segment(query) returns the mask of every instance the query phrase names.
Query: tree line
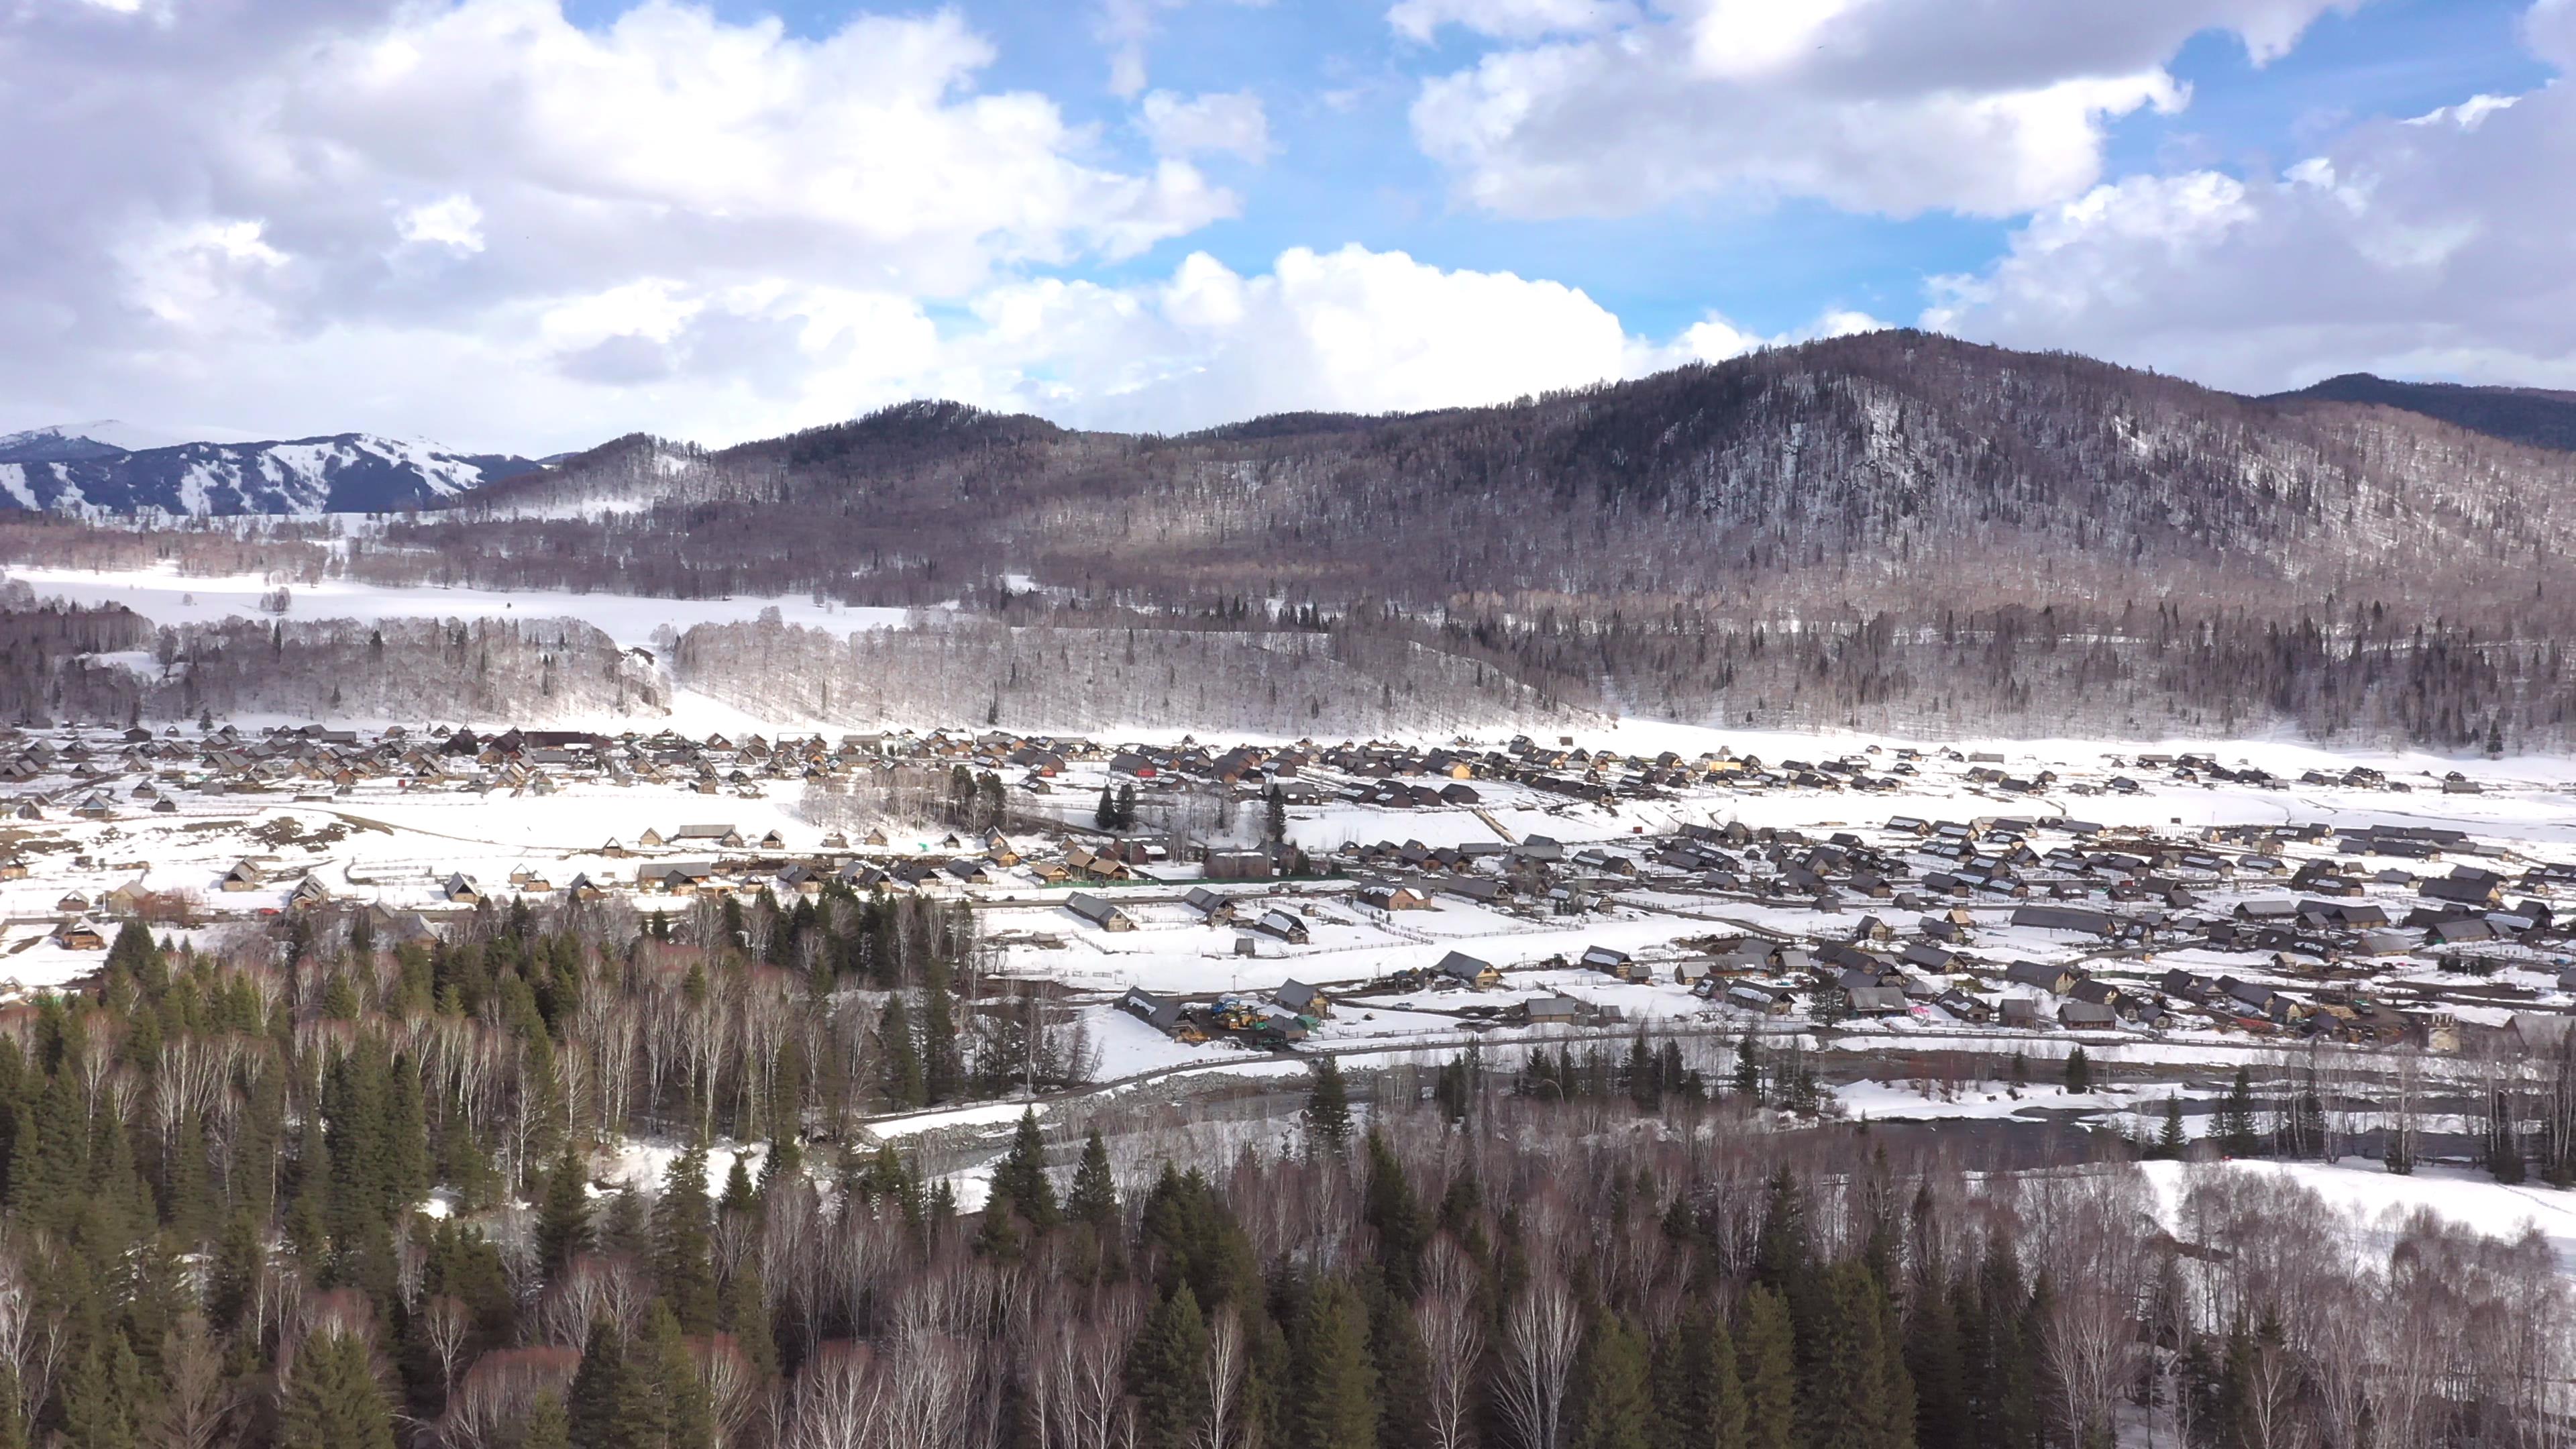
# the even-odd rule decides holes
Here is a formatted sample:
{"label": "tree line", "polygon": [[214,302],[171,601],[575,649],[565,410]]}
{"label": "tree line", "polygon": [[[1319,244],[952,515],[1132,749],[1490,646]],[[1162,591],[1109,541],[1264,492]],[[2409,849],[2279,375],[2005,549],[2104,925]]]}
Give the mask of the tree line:
{"label": "tree line", "polygon": [[1468,1051],[1427,1082],[1349,1080],[1325,1057],[1292,1114],[1248,1117],[1222,1140],[1171,1129],[1156,1107],[1112,1096],[1027,1108],[999,1158],[859,1130],[878,1111],[1076,1084],[1081,1046],[1042,998],[991,978],[969,919],[935,907],[842,895],[820,901],[693,904],[687,914],[484,910],[449,944],[383,946],[366,916],[210,953],[122,930],[95,985],[8,1009],[0,1057],[0,1444],[173,1445],[1046,1449],[1680,1449],[2040,1449],[2108,1445],[2129,1425],[2214,1448],[2524,1443],[2565,1406],[2566,1297],[2544,1242],[2484,1239],[2428,1217],[2370,1232],[2282,1179],[2191,1166],[2166,1210],[2124,1156],[2024,1172],[1945,1144],[1773,1112],[1814,1086],[1794,1055],[1704,1071],[1666,1041],[1497,1067]]}

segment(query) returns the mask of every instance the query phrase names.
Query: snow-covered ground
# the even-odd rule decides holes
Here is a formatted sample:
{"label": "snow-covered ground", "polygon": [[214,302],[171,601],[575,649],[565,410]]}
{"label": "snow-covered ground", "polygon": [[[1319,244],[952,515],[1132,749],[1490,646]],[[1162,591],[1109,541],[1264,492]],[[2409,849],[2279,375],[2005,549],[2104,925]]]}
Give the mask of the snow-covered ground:
{"label": "snow-covered ground", "polygon": [[[911,612],[893,608],[849,608],[795,596],[687,600],[618,594],[535,590],[505,591],[424,586],[396,587],[327,579],[315,584],[291,584],[287,619],[367,621],[406,618],[454,620],[570,618],[594,625],[623,647],[650,647],[658,629],[684,631],[695,625],[753,622],[773,608],[785,623],[843,633],[902,625]],[[259,575],[189,576],[168,568],[116,571],[24,566],[9,568],[6,577],[26,583],[41,598],[60,598],[80,605],[121,604],[161,625],[206,624],[238,617],[264,617],[259,601],[279,586]]]}
{"label": "snow-covered ground", "polygon": [[[2576,1276],[2576,1194],[2537,1185],[2507,1186],[2467,1169],[2426,1164],[2410,1175],[2390,1174],[2375,1163],[2348,1159],[2338,1163],[2243,1160],[2203,1163],[2160,1161],[2137,1165],[2155,1191],[2166,1226],[2178,1228],[2181,1203],[2192,1175],[2214,1173],[2260,1174],[2284,1179],[2317,1193],[2333,1209],[2348,1216],[2357,1248],[2383,1260],[2407,1217],[2424,1210],[2491,1236],[2514,1238],[2535,1230],[2549,1243],[2562,1275]],[[2320,1224],[2320,1241],[2331,1241],[2332,1224]]]}

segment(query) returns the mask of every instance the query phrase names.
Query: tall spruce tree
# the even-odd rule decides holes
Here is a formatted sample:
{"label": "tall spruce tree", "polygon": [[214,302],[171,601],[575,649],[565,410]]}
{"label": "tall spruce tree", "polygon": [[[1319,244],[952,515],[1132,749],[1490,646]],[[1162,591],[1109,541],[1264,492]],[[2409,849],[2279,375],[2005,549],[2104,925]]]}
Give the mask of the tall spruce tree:
{"label": "tall spruce tree", "polygon": [[683,1333],[702,1336],[715,1330],[717,1307],[712,1255],[712,1221],[706,1181],[706,1158],[703,1148],[692,1147],[674,1159],[665,1176],[661,1196],[653,1211],[652,1228],[654,1277],[663,1301],[669,1305]]}
{"label": "tall spruce tree", "polygon": [[1105,1232],[1117,1225],[1118,1211],[1115,1184],[1103,1136],[1096,1126],[1090,1130],[1065,1203],[1066,1216],[1075,1222],[1086,1223]]}
{"label": "tall spruce tree", "polygon": [[1654,1420],[1647,1359],[1642,1336],[1617,1315],[1603,1312],[1595,1317],[1585,1340],[1577,1370],[1577,1412],[1569,1449],[1652,1449]]}
{"label": "tall spruce tree", "polygon": [[1360,1297],[1347,1283],[1337,1278],[1326,1278],[1308,1296],[1294,1336],[1292,1411],[1293,1442],[1301,1449],[1377,1449],[1378,1404],[1376,1374],[1369,1354],[1367,1317]]}
{"label": "tall spruce tree", "polygon": [[576,1256],[589,1251],[593,1242],[591,1208],[585,1166],[569,1143],[553,1168],[549,1171],[538,1216],[537,1241],[541,1266],[550,1277]]}
{"label": "tall spruce tree", "polygon": [[1185,1281],[1160,1298],[1141,1326],[1129,1355],[1126,1371],[1128,1390],[1137,1402],[1136,1441],[1140,1449],[1193,1449],[1210,1411],[1206,1388],[1205,1362],[1209,1349],[1209,1336],[1199,1302]]}
{"label": "tall spruce tree", "polygon": [[1743,1321],[1736,1342],[1745,1410],[1744,1449],[1795,1449],[1799,1443],[1797,1343],[1787,1301],[1769,1287],[1757,1282],[1746,1291],[1743,1304]]}
{"label": "tall spruce tree", "polygon": [[344,1332],[319,1332],[309,1335],[297,1352],[295,1364],[279,1406],[279,1444],[282,1449],[394,1449],[392,1406],[373,1372],[368,1344],[359,1334]]}
{"label": "tall spruce tree", "polygon": [[1347,1148],[1353,1128],[1346,1085],[1337,1061],[1332,1056],[1322,1056],[1315,1060],[1304,1118],[1305,1127],[1309,1140],[1319,1152],[1337,1156]]}
{"label": "tall spruce tree", "polygon": [[1054,1186],[1046,1171],[1043,1133],[1033,1107],[1025,1108],[1014,1134],[1013,1145],[993,1174],[987,1211],[1014,1211],[1034,1228],[1042,1231],[1054,1226],[1059,1216]]}

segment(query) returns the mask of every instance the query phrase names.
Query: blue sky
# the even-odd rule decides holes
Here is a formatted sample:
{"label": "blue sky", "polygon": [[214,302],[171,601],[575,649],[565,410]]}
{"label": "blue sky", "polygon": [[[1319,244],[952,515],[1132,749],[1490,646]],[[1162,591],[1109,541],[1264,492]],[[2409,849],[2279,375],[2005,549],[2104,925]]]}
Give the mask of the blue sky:
{"label": "blue sky", "polygon": [[0,164],[14,195],[74,195],[62,214],[0,224],[0,312],[27,342],[0,370],[0,426],[96,415],[252,432],[366,427],[486,446],[570,446],[637,427],[724,442],[931,392],[1103,426],[1184,427],[1281,407],[1401,408],[1487,400],[1872,325],[1926,325],[2018,346],[2070,348],[2255,391],[2354,369],[2477,380],[2576,384],[2576,277],[2564,259],[2572,108],[2555,78],[2576,48],[2576,0],[1092,0],[906,7],[657,0],[69,0],[0,18],[0,64],[77,76],[51,96],[0,95],[0,127],[55,142]]}
{"label": "blue sky", "polygon": [[[1443,170],[1402,139],[1420,78],[1472,64],[1480,48],[1451,33],[1428,44],[1403,38],[1387,25],[1385,4],[1332,0],[1220,3],[1157,9],[1146,45],[1152,86],[1184,93],[1249,89],[1262,99],[1276,151],[1263,165],[1228,167],[1220,174],[1245,192],[1245,213],[1088,275],[1133,278],[1160,275],[1181,252],[1203,249],[1240,272],[1260,271],[1284,248],[1357,242],[1450,266],[1549,277],[1579,286],[1645,334],[1676,333],[1711,308],[1764,333],[1788,332],[1832,307],[1908,321],[1925,305],[1924,278],[1975,270],[2002,250],[2011,222],[1938,213],[1894,220],[1791,199],[1744,212],[1715,202],[1623,217],[1504,222],[1454,204]],[[2192,90],[2188,108],[2170,115],[2140,112],[2114,122],[2107,153],[2113,172],[2154,170],[2178,156],[2234,168],[2284,165],[2306,154],[2318,137],[2362,119],[2414,117],[2474,95],[2519,93],[2547,80],[2552,71],[2516,42],[2525,0],[2382,0],[2348,14],[2328,10],[2283,57],[2256,67],[2237,38],[2214,28],[2191,38],[2168,68]],[[998,46],[990,84],[1045,93],[1130,158],[1147,153],[1123,99],[1109,92],[1109,61],[1096,6],[985,1],[952,5]],[[865,7],[808,0],[786,5],[729,0],[714,10],[742,22],[774,17],[800,36],[825,37]],[[574,12],[596,25],[624,11],[616,0],[585,0]]]}

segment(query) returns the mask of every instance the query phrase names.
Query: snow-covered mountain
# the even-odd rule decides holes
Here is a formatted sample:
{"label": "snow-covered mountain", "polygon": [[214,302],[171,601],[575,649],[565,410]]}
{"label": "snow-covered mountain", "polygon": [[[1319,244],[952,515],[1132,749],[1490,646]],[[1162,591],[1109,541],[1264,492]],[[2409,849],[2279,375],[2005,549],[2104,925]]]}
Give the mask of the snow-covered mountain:
{"label": "snow-covered mountain", "polygon": [[534,469],[534,463],[514,456],[457,454],[423,442],[356,433],[282,441],[190,441],[162,444],[151,431],[105,422],[53,426],[0,437],[0,509],[133,512],[156,509],[175,514],[314,514],[395,510],[433,505],[491,481]]}
{"label": "snow-covered mountain", "polygon": [[262,441],[256,434],[227,429],[197,427],[178,429],[104,419],[81,423],[55,424],[0,436],[0,462],[44,462],[94,459],[119,453],[168,448],[193,443],[248,444]]}

